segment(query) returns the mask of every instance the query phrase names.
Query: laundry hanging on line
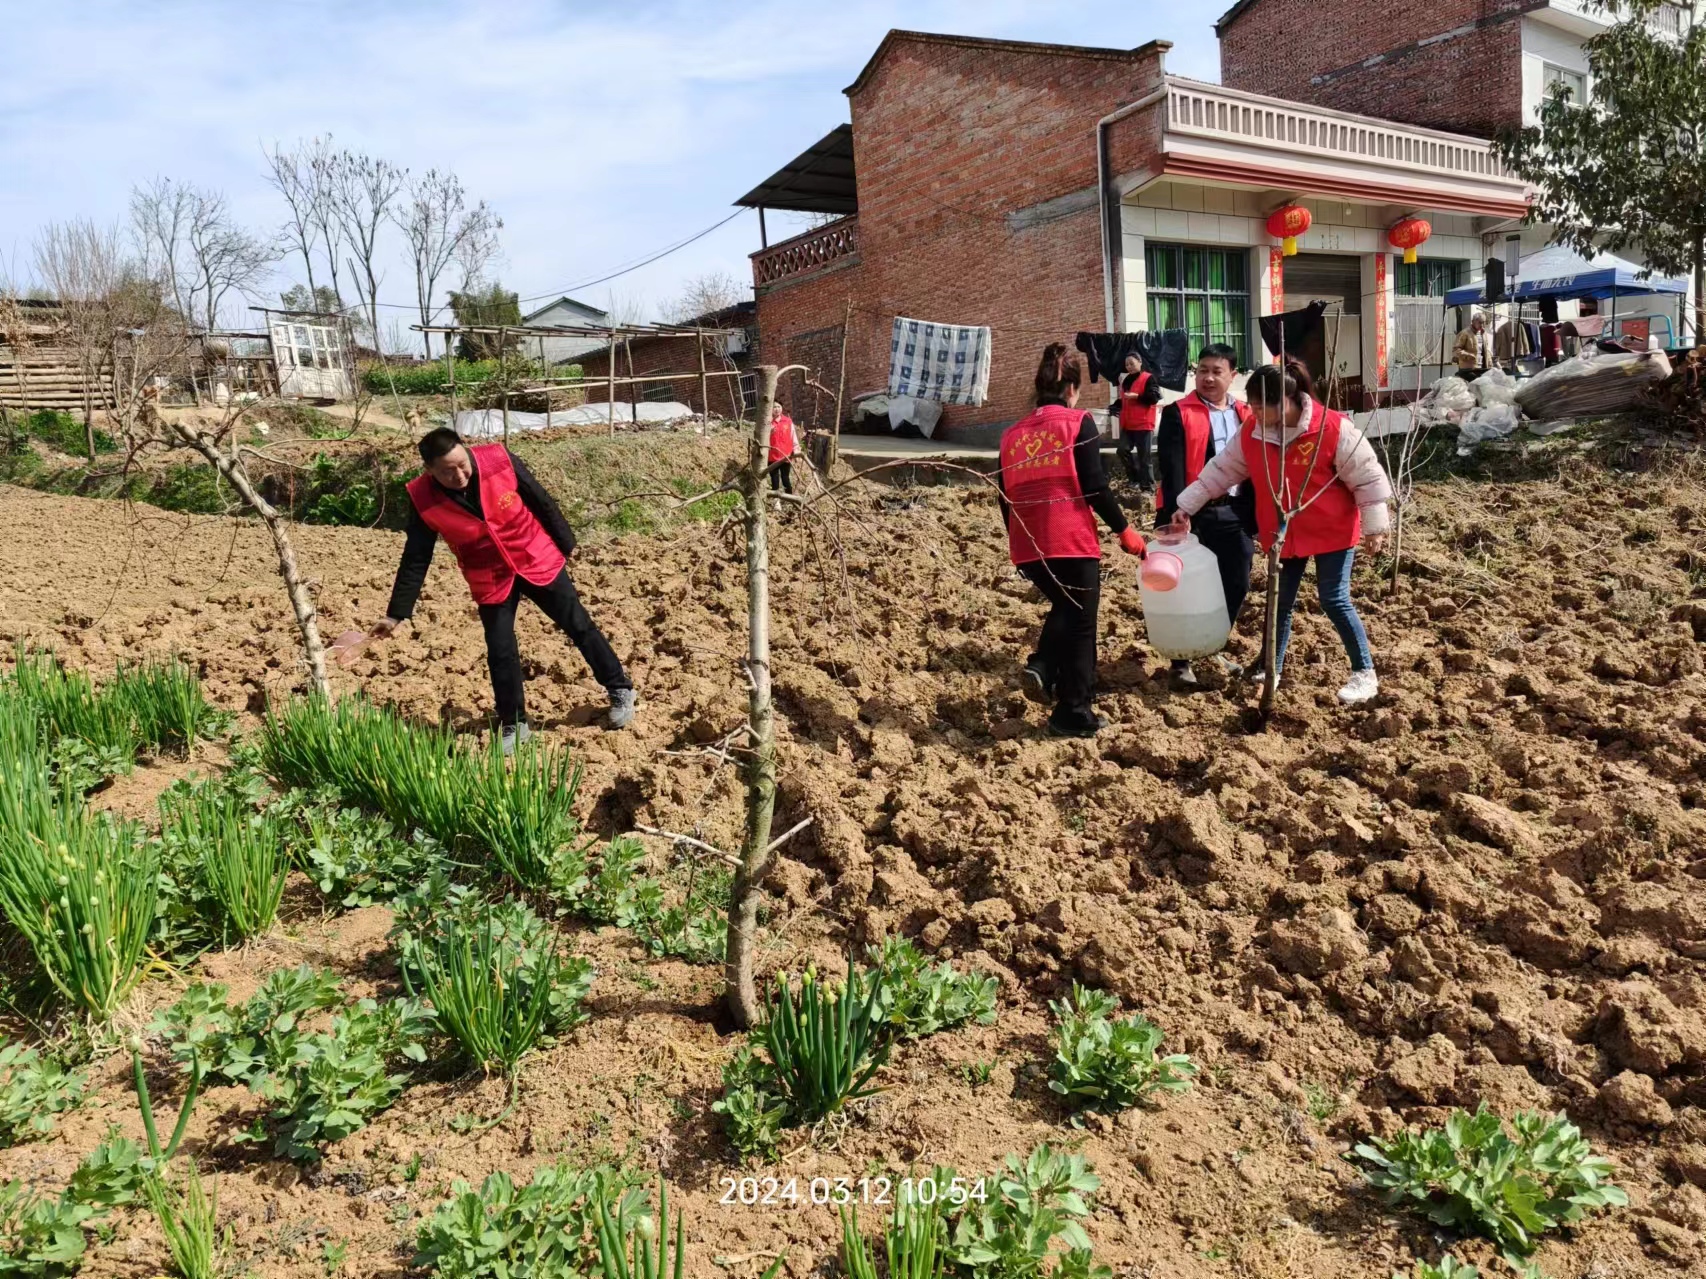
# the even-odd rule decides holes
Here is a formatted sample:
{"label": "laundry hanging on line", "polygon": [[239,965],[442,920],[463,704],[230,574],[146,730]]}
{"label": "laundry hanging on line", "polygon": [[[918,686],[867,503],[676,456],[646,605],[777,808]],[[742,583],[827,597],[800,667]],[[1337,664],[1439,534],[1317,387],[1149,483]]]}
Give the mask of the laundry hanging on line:
{"label": "laundry hanging on line", "polygon": [[1313,301],[1305,307],[1269,316],[1260,316],[1258,323],[1264,345],[1271,355],[1278,356],[1283,352],[1289,357],[1301,359],[1311,337],[1325,334],[1324,316],[1327,304],[1321,301]]}
{"label": "laundry hanging on line", "polygon": [[981,405],[987,396],[992,350],[992,336],[990,327],[944,324],[896,316],[893,322],[888,394],[952,404]]}
{"label": "laundry hanging on line", "polygon": [[1190,365],[1189,330],[1179,329],[1114,333],[1078,332],[1075,341],[1076,349],[1084,353],[1092,383],[1102,379],[1117,385],[1122,375],[1125,357],[1135,353],[1163,388],[1181,392],[1186,388]]}

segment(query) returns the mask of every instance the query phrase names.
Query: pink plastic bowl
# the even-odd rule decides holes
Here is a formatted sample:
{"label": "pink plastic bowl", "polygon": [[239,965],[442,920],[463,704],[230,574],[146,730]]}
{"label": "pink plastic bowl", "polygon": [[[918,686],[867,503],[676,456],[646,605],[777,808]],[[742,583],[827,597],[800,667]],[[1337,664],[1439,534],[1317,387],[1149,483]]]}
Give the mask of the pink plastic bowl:
{"label": "pink plastic bowl", "polygon": [[1182,570],[1182,562],[1179,557],[1167,552],[1151,551],[1144,560],[1141,570],[1142,585],[1151,590],[1161,592],[1170,591],[1178,585]]}

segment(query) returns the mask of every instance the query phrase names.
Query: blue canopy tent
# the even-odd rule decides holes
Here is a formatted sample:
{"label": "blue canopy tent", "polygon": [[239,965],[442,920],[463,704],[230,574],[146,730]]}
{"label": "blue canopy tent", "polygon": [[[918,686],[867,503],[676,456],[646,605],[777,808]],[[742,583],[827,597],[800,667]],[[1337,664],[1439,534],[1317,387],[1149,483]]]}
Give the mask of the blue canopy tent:
{"label": "blue canopy tent", "polygon": [[[1550,297],[1587,298],[1603,299],[1653,293],[1684,294],[1689,290],[1686,280],[1661,277],[1639,278],[1640,267],[1608,253],[1598,253],[1590,260],[1556,244],[1521,260],[1520,277],[1509,291],[1509,300],[1522,301]],[[1484,301],[1484,284],[1479,282],[1452,289],[1445,296],[1446,306],[1473,305]]]}
{"label": "blue canopy tent", "polygon": [[[1519,303],[1547,298],[1588,298],[1611,301],[1611,320],[1615,323],[1618,298],[1642,295],[1661,294],[1687,295],[1687,280],[1657,276],[1641,279],[1638,265],[1603,251],[1588,259],[1561,245],[1553,245],[1521,260],[1519,278],[1509,286],[1506,300]],[[1484,281],[1449,290],[1444,297],[1445,307],[1481,304],[1484,300]],[[1670,318],[1663,317],[1668,331]]]}

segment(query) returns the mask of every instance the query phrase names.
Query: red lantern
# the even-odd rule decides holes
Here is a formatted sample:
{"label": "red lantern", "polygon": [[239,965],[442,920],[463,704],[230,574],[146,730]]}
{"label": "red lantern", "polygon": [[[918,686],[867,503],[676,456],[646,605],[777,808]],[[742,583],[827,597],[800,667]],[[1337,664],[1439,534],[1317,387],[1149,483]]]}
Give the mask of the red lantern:
{"label": "red lantern", "polygon": [[1267,220],[1266,227],[1269,234],[1282,240],[1283,255],[1288,257],[1297,254],[1297,238],[1307,233],[1312,223],[1312,216],[1307,208],[1296,204],[1288,204],[1272,213]]}
{"label": "red lantern", "polygon": [[1417,248],[1431,237],[1431,224],[1425,220],[1417,217],[1409,217],[1400,221],[1389,230],[1388,239],[1391,245],[1404,251],[1403,261],[1408,265],[1417,262]]}

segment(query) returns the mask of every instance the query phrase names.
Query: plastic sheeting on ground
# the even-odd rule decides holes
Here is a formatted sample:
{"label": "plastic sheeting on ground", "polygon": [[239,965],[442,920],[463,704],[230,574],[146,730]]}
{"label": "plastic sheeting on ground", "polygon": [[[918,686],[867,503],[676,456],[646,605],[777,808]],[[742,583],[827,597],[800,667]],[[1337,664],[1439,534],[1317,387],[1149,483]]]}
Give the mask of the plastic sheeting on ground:
{"label": "plastic sheeting on ground", "polygon": [[1641,403],[1643,390],[1669,377],[1672,369],[1664,352],[1609,353],[1590,349],[1547,369],[1520,384],[1515,394],[1516,403],[1531,417],[1542,420],[1611,414],[1636,408]]}
{"label": "plastic sheeting on ground", "polygon": [[858,401],[855,412],[867,417],[887,417],[891,430],[898,430],[903,423],[911,422],[925,438],[932,438],[942,415],[943,405],[938,401],[906,396],[878,394]]}
{"label": "plastic sheeting on ground", "polygon": [[[651,426],[696,416],[693,409],[681,402],[642,402],[636,405],[618,402],[613,406],[608,403],[589,404],[545,414],[511,410],[508,414],[508,428],[511,433],[537,431],[551,428],[580,425],[606,425],[610,423],[613,409],[616,426]],[[465,438],[502,438],[505,427],[503,410],[498,409],[460,410],[455,417],[455,430]]]}

